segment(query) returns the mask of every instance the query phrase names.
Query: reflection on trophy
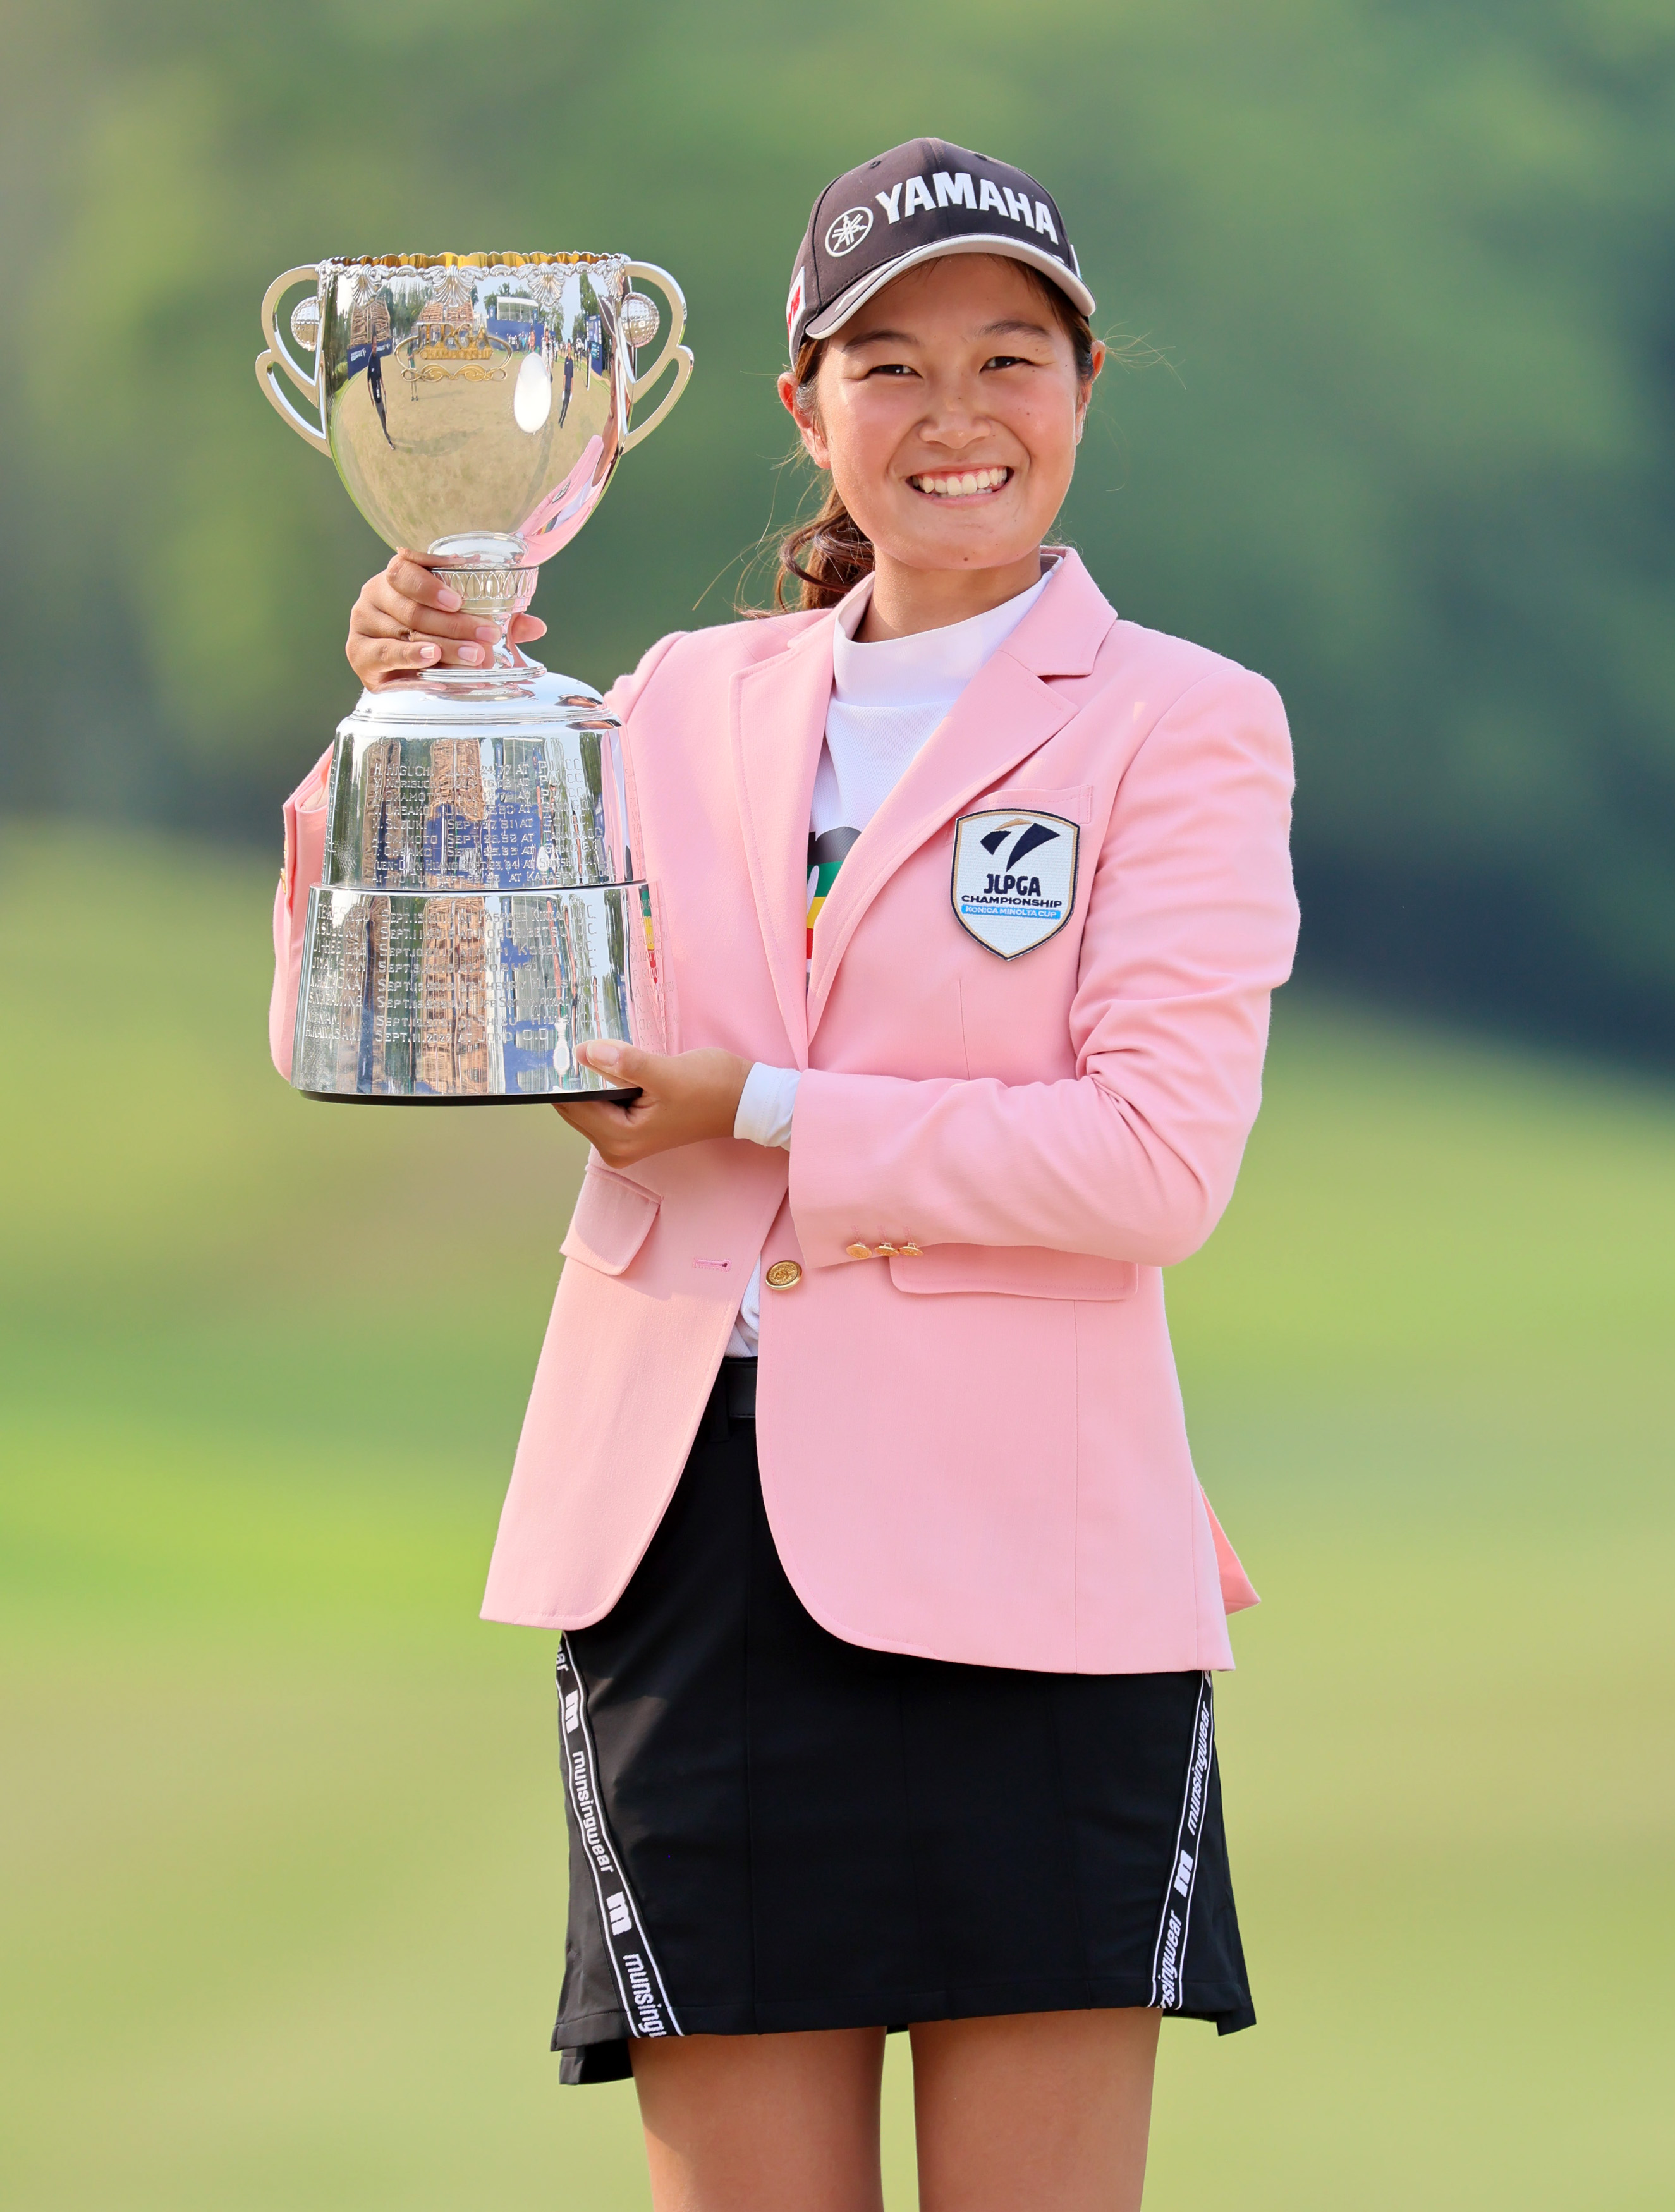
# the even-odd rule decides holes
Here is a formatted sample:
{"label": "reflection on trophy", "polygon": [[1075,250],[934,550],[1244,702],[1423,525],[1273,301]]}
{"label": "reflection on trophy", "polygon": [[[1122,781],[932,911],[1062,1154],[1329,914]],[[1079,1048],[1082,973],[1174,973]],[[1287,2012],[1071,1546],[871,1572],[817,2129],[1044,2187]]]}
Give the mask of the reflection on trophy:
{"label": "reflection on trophy", "polygon": [[[309,896],[291,1080],[309,1096],[393,1103],[503,1103],[575,1095],[626,1097],[576,1060],[576,1045],[592,1036],[661,1047],[650,901],[631,842],[618,727],[594,690],[544,668],[506,643],[506,624],[532,598],[539,565],[575,538],[600,501],[622,453],[649,434],[679,398],[691,369],[680,289],[662,270],[613,255],[482,253],[327,261],[286,271],[265,293],[258,381],[281,416],[332,461],[360,511],[388,544],[425,550],[471,614],[498,633],[485,668],[441,669],[361,700],[337,731],[331,761],[322,882]],[[305,369],[277,327],[283,298],[303,283],[314,288],[290,314],[290,335],[315,363]],[[643,280],[664,293],[672,325],[655,362],[637,368],[662,319]],[[673,381],[649,415],[630,428],[630,408],[672,367]],[[279,382],[281,372],[314,404],[303,413]]]}

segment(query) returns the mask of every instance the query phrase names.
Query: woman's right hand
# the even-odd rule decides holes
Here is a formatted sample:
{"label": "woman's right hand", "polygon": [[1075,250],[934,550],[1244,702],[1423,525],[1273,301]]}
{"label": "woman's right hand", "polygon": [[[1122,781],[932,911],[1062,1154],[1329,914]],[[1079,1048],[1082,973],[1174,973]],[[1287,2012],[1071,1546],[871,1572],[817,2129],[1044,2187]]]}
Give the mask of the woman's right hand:
{"label": "woman's right hand", "polygon": [[[386,568],[367,581],[352,609],[345,653],[352,668],[366,689],[373,690],[411,678],[438,665],[481,665],[487,659],[496,635],[493,626],[460,611],[460,596],[438,581],[426,556],[404,548],[393,555]],[[514,617],[507,629],[508,643],[519,646],[545,635],[545,623],[527,613]]]}

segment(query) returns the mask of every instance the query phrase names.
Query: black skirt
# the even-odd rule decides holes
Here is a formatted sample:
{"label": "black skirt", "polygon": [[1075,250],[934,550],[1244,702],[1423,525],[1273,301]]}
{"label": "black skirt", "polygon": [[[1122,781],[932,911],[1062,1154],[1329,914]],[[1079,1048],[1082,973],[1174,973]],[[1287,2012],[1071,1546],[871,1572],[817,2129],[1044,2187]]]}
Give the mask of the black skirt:
{"label": "black skirt", "polygon": [[758,2033],[1079,2008],[1154,2006],[1237,2030],[1254,2021],[1227,1863],[1208,1674],[1070,1674],[976,1667],[882,1652],[844,1643],[812,1620],[784,1576],[764,1515],[754,1447],[754,1363],[726,1362],[670,1507],[622,1598],[604,1620],[564,1636],[557,1668],[571,1868],[565,1972],[553,2040],[567,2082],[623,2079],[632,2035]]}

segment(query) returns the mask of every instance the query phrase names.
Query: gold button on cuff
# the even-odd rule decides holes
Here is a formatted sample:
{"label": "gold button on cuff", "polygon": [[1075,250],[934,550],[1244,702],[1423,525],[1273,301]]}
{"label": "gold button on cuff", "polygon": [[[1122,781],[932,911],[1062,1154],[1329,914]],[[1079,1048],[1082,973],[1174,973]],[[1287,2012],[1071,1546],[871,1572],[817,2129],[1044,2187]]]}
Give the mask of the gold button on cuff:
{"label": "gold button on cuff", "polygon": [[898,1249],[899,1256],[923,1256],[922,1249],[916,1243],[910,1241],[902,1244]]}
{"label": "gold button on cuff", "polygon": [[896,1255],[898,1249],[893,1243],[886,1241],[880,1243],[874,1249],[874,1256],[882,1257],[889,1257]]}
{"label": "gold button on cuff", "polygon": [[873,1256],[870,1248],[861,1243],[852,1243],[845,1247],[846,1256],[858,1260]]}
{"label": "gold button on cuff", "polygon": [[764,1280],[770,1288],[782,1290],[795,1286],[801,1280],[802,1268],[799,1263],[790,1261],[780,1261],[770,1265],[764,1273]]}

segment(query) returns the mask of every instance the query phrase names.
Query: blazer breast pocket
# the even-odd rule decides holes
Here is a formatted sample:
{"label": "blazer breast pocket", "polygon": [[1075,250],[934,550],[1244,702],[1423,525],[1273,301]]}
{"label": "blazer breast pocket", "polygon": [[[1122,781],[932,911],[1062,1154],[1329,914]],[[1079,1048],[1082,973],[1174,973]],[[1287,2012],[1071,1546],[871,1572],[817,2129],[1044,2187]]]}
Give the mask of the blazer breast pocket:
{"label": "blazer breast pocket", "polygon": [[1007,785],[974,802],[972,811],[980,806],[983,811],[1009,809],[1020,811],[1038,811],[1049,815],[1063,817],[1085,828],[1091,822],[1093,792],[1092,786],[1062,787],[1017,784]]}
{"label": "blazer breast pocket", "polygon": [[623,1274],[636,1257],[660,1209],[659,1194],[609,1169],[591,1164],[586,1171],[567,1234],[560,1248],[563,1255],[612,1277]]}

